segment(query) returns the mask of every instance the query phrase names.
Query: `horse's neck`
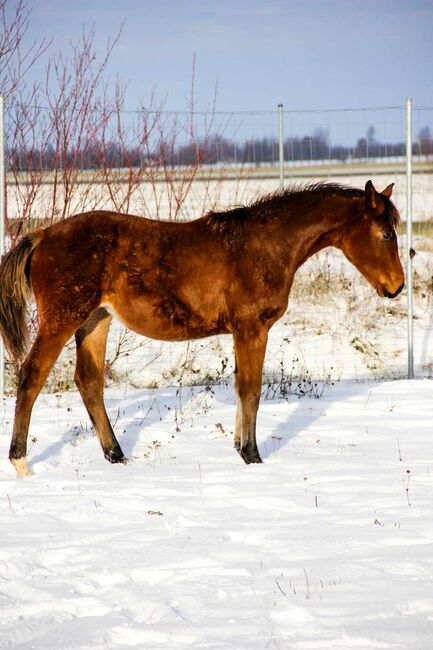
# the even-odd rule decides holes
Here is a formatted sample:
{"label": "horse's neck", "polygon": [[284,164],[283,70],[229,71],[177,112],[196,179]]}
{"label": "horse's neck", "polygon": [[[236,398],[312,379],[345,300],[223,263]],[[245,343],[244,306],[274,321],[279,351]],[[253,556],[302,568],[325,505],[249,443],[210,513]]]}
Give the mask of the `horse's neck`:
{"label": "horse's neck", "polygon": [[314,209],[299,217],[293,222],[289,220],[286,225],[288,242],[297,242],[293,248],[293,257],[290,261],[290,265],[297,269],[310,257],[319,252],[326,247],[333,246],[339,247],[339,243],[342,235],[350,219],[346,211],[339,214],[337,210],[330,218],[322,217],[320,209]]}

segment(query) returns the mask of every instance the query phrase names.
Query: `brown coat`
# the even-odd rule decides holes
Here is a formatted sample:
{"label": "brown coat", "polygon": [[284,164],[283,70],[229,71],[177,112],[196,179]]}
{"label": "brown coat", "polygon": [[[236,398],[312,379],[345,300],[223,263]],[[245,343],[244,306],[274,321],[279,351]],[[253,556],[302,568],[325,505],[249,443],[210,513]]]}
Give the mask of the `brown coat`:
{"label": "brown coat", "polygon": [[160,340],[184,340],[225,333],[233,334],[236,363],[236,387],[238,398],[235,445],[246,462],[262,462],[256,445],[255,424],[260,395],[262,370],[269,328],[285,312],[295,271],[306,259],[326,246],[338,246],[382,296],[393,297],[402,289],[404,280],[395,233],[399,215],[390,200],[392,185],[379,195],[369,180],[364,191],[322,183],[265,197],[251,205],[220,213],[210,213],[197,220],[183,223],[170,223],[103,211],[80,214],[24,238],[4,259],[0,268],[0,330],[11,354],[17,361],[24,356],[26,335],[25,306],[31,285],[37,304],[40,328],[32,349],[21,367],[15,422],[10,457],[21,475],[29,471],[25,460],[28,426],[33,403],[64,344],[75,333],[77,344],[76,381],[107,458],[114,463],[125,460],[108,420],[103,403],[103,375],[106,339],[112,315],[138,333]]}

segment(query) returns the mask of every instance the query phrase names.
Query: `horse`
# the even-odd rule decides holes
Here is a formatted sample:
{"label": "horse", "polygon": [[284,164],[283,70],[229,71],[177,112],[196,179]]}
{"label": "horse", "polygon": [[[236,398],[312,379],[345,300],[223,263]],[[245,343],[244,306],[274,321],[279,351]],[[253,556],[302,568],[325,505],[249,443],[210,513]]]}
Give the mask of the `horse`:
{"label": "horse", "polygon": [[[399,256],[396,232],[399,214],[391,199],[393,183],[379,193],[369,180],[363,190],[324,182],[289,188],[267,195],[247,205],[221,211],[210,211],[198,219],[182,222],[170,222],[107,211],[81,213],[24,236],[4,257],[0,266],[0,332],[10,356],[19,369],[15,416],[9,456],[19,478],[30,474],[27,459],[27,437],[33,405],[65,343],[75,334],[77,356],[75,381],[107,460],[114,464],[127,461],[114,434],[103,401],[106,342],[110,323],[114,316],[137,333],[159,340],[181,341],[221,334],[233,335],[237,403],[234,445],[246,464],[262,462],[256,442],[256,419],[262,387],[262,372],[269,329],[285,313],[295,272],[308,258],[329,245],[341,250],[381,297],[394,298],[404,287],[404,274]],[[32,346],[26,357],[28,333],[27,313],[32,294],[37,308],[39,327]]]}

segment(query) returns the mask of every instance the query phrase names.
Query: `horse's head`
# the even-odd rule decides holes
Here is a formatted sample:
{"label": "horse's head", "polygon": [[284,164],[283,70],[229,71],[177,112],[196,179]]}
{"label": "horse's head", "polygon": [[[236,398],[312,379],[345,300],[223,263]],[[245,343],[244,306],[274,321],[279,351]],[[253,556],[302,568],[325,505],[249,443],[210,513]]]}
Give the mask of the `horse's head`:
{"label": "horse's head", "polygon": [[376,290],[379,296],[383,297],[394,298],[400,293],[404,286],[404,274],[398,251],[396,232],[396,227],[399,221],[398,211],[390,200],[393,184],[389,185],[382,193],[377,192],[370,180],[365,185],[365,200],[359,203],[359,217],[350,223],[345,230],[339,246],[346,256],[364,276]]}

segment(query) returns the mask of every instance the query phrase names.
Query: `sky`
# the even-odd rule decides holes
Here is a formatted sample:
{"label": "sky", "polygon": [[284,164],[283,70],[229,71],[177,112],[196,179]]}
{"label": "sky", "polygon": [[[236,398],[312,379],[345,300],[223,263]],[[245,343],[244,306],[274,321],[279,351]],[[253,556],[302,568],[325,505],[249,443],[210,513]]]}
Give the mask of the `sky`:
{"label": "sky", "polygon": [[[32,8],[28,38],[53,37],[52,51],[61,50],[67,54],[71,42],[78,38],[83,28],[95,27],[97,47],[102,54],[108,38],[114,36],[123,23],[122,35],[111,56],[109,70],[114,79],[117,74],[128,84],[126,107],[133,109],[148,102],[153,88],[169,110],[186,110],[190,96],[192,61],[196,57],[195,92],[198,111],[210,109],[216,88],[216,109],[220,111],[274,111],[278,103],[283,103],[285,110],[354,108],[404,105],[406,97],[412,97],[416,105],[433,107],[432,63],[433,59],[433,0],[163,0],[29,0]],[[36,66],[31,74],[41,75],[41,66]]]}

